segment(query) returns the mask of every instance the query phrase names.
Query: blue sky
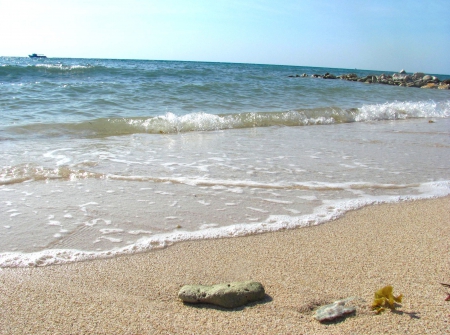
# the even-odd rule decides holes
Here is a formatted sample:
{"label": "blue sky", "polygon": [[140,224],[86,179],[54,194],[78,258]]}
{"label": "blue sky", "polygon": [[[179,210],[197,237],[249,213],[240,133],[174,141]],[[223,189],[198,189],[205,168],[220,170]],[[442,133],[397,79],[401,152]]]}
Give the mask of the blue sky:
{"label": "blue sky", "polygon": [[450,0],[418,0],[279,0],[275,1],[255,0],[240,1],[230,0],[57,0],[0,0],[0,56],[25,56],[33,52],[45,54],[52,57],[113,58],[235,62],[349,68],[394,71],[404,69],[408,72],[422,71],[427,73],[450,74]]}

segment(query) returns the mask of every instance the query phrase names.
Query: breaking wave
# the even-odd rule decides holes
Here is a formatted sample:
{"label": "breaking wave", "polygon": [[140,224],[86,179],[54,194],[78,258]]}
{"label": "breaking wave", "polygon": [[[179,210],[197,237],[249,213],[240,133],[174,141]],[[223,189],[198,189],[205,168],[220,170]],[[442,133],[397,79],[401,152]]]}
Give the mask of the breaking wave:
{"label": "breaking wave", "polygon": [[151,117],[136,117],[102,118],[76,123],[33,124],[9,127],[8,132],[15,136],[33,136],[56,137],[65,136],[79,138],[92,138],[125,135],[141,133],[156,134],[170,134],[197,131],[212,131],[230,129],[279,126],[297,126],[324,125],[344,123],[372,121],[401,120],[416,118],[450,118],[450,100],[437,103],[433,101],[405,102],[393,102],[389,103],[364,105],[359,108],[344,109],[336,107],[294,110],[282,112],[256,112],[221,114],[212,114],[201,112],[192,113],[178,116],[169,112],[163,115]]}

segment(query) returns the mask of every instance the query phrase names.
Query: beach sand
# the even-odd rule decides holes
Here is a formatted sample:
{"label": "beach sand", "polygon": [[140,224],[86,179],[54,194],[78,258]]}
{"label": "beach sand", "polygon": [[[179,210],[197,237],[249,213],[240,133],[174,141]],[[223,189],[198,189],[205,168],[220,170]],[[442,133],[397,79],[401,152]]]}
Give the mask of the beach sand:
{"label": "beach sand", "polygon": [[[446,290],[440,283],[450,283],[449,250],[450,228],[450,197],[438,199],[370,206],[347,214],[339,220],[318,226],[237,238],[183,242],[164,249],[131,256],[39,268],[0,270],[0,334],[450,334],[450,302],[445,302]],[[193,283],[210,284],[254,279],[264,285],[267,295],[264,301],[233,310],[228,310],[208,305],[184,305],[176,296],[182,285]],[[313,310],[317,305],[352,296],[358,297],[359,307],[356,314],[338,322],[322,324],[312,318]],[[394,311],[388,310],[376,316],[370,309],[374,292],[385,285],[393,285],[395,294],[403,294],[403,303]]]}

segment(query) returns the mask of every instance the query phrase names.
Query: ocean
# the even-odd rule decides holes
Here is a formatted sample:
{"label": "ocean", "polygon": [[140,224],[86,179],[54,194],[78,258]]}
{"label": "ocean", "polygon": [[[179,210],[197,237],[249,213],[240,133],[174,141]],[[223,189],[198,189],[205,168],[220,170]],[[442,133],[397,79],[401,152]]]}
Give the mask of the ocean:
{"label": "ocean", "polygon": [[[0,109],[2,120],[0,127],[0,267],[42,266],[136,253],[169,246],[179,241],[240,236],[329,223],[349,211],[368,205],[446,196],[450,194],[450,91],[412,88],[313,78],[311,74],[335,74],[356,73],[359,77],[393,72],[268,65],[167,61],[83,59],[40,59],[0,57]],[[306,73],[309,77],[289,77]],[[436,74],[442,80],[450,77]]]}

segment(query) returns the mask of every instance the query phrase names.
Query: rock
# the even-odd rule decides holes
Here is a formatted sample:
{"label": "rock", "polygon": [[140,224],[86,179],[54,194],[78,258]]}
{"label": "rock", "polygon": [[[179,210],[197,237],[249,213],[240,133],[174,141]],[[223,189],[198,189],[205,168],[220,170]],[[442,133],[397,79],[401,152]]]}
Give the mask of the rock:
{"label": "rock", "polygon": [[433,88],[438,88],[438,85],[434,83],[429,83],[425,85],[420,88],[428,89]]}
{"label": "rock", "polygon": [[369,75],[363,78],[358,79],[358,81],[364,82],[367,83],[377,83],[378,81],[377,77],[374,75]]}
{"label": "rock", "polygon": [[336,76],[332,74],[328,73],[326,73],[323,77],[323,79],[336,79]]}
{"label": "rock", "polygon": [[405,74],[400,73],[398,74],[394,74],[392,77],[394,81],[402,81],[408,76]]}
{"label": "rock", "polygon": [[420,80],[426,75],[423,73],[418,72],[416,74],[415,72],[412,76],[412,79],[415,81],[420,79]]}
{"label": "rock", "polygon": [[302,77],[306,77],[309,76],[305,73],[304,73],[300,76]]}
{"label": "rock", "polygon": [[410,75],[406,75],[404,78],[404,81],[407,82],[412,82],[413,80],[411,76]]}
{"label": "rock", "polygon": [[356,74],[352,73],[348,74],[344,74],[338,77],[345,80],[353,81],[356,81],[358,78]]}
{"label": "rock", "polygon": [[228,308],[234,308],[245,305],[250,302],[261,300],[265,297],[265,290],[261,283],[252,281],[246,281],[244,282],[235,282],[219,284],[210,286],[200,285],[186,285],[181,288],[177,296],[186,303],[206,303]]}
{"label": "rock", "polygon": [[315,319],[321,322],[334,320],[334,319],[346,316],[346,315],[351,314],[356,312],[356,307],[346,305],[351,301],[356,298],[349,298],[345,299],[336,301],[331,304],[322,306],[317,309],[314,316]]}
{"label": "rock", "polygon": [[398,73],[402,74],[406,74],[406,71],[403,69]]}
{"label": "rock", "polygon": [[414,82],[414,87],[419,87],[419,88],[423,86],[425,84],[422,80],[418,80]]}
{"label": "rock", "polygon": [[356,73],[351,73],[347,74],[344,74],[340,77],[343,79],[351,80],[355,80],[358,79],[358,75],[357,77]]}
{"label": "rock", "polygon": [[[328,73],[324,75],[314,74],[310,76],[315,78],[334,79],[338,78],[344,80],[351,81],[355,81],[363,83],[376,83],[406,87],[431,88],[435,88],[448,89],[445,85],[450,84],[450,80],[448,79],[440,82],[439,78],[419,72],[409,75],[403,70],[398,73],[391,75],[381,74],[380,76],[370,75],[363,77],[359,77],[354,73],[338,75],[337,77],[332,74]],[[434,85],[427,85],[429,84],[436,84]]]}
{"label": "rock", "polygon": [[381,74],[378,78],[378,82],[384,84],[393,85],[394,83],[391,75]]}
{"label": "rock", "polygon": [[438,89],[450,89],[450,84],[442,84],[438,86]]}

